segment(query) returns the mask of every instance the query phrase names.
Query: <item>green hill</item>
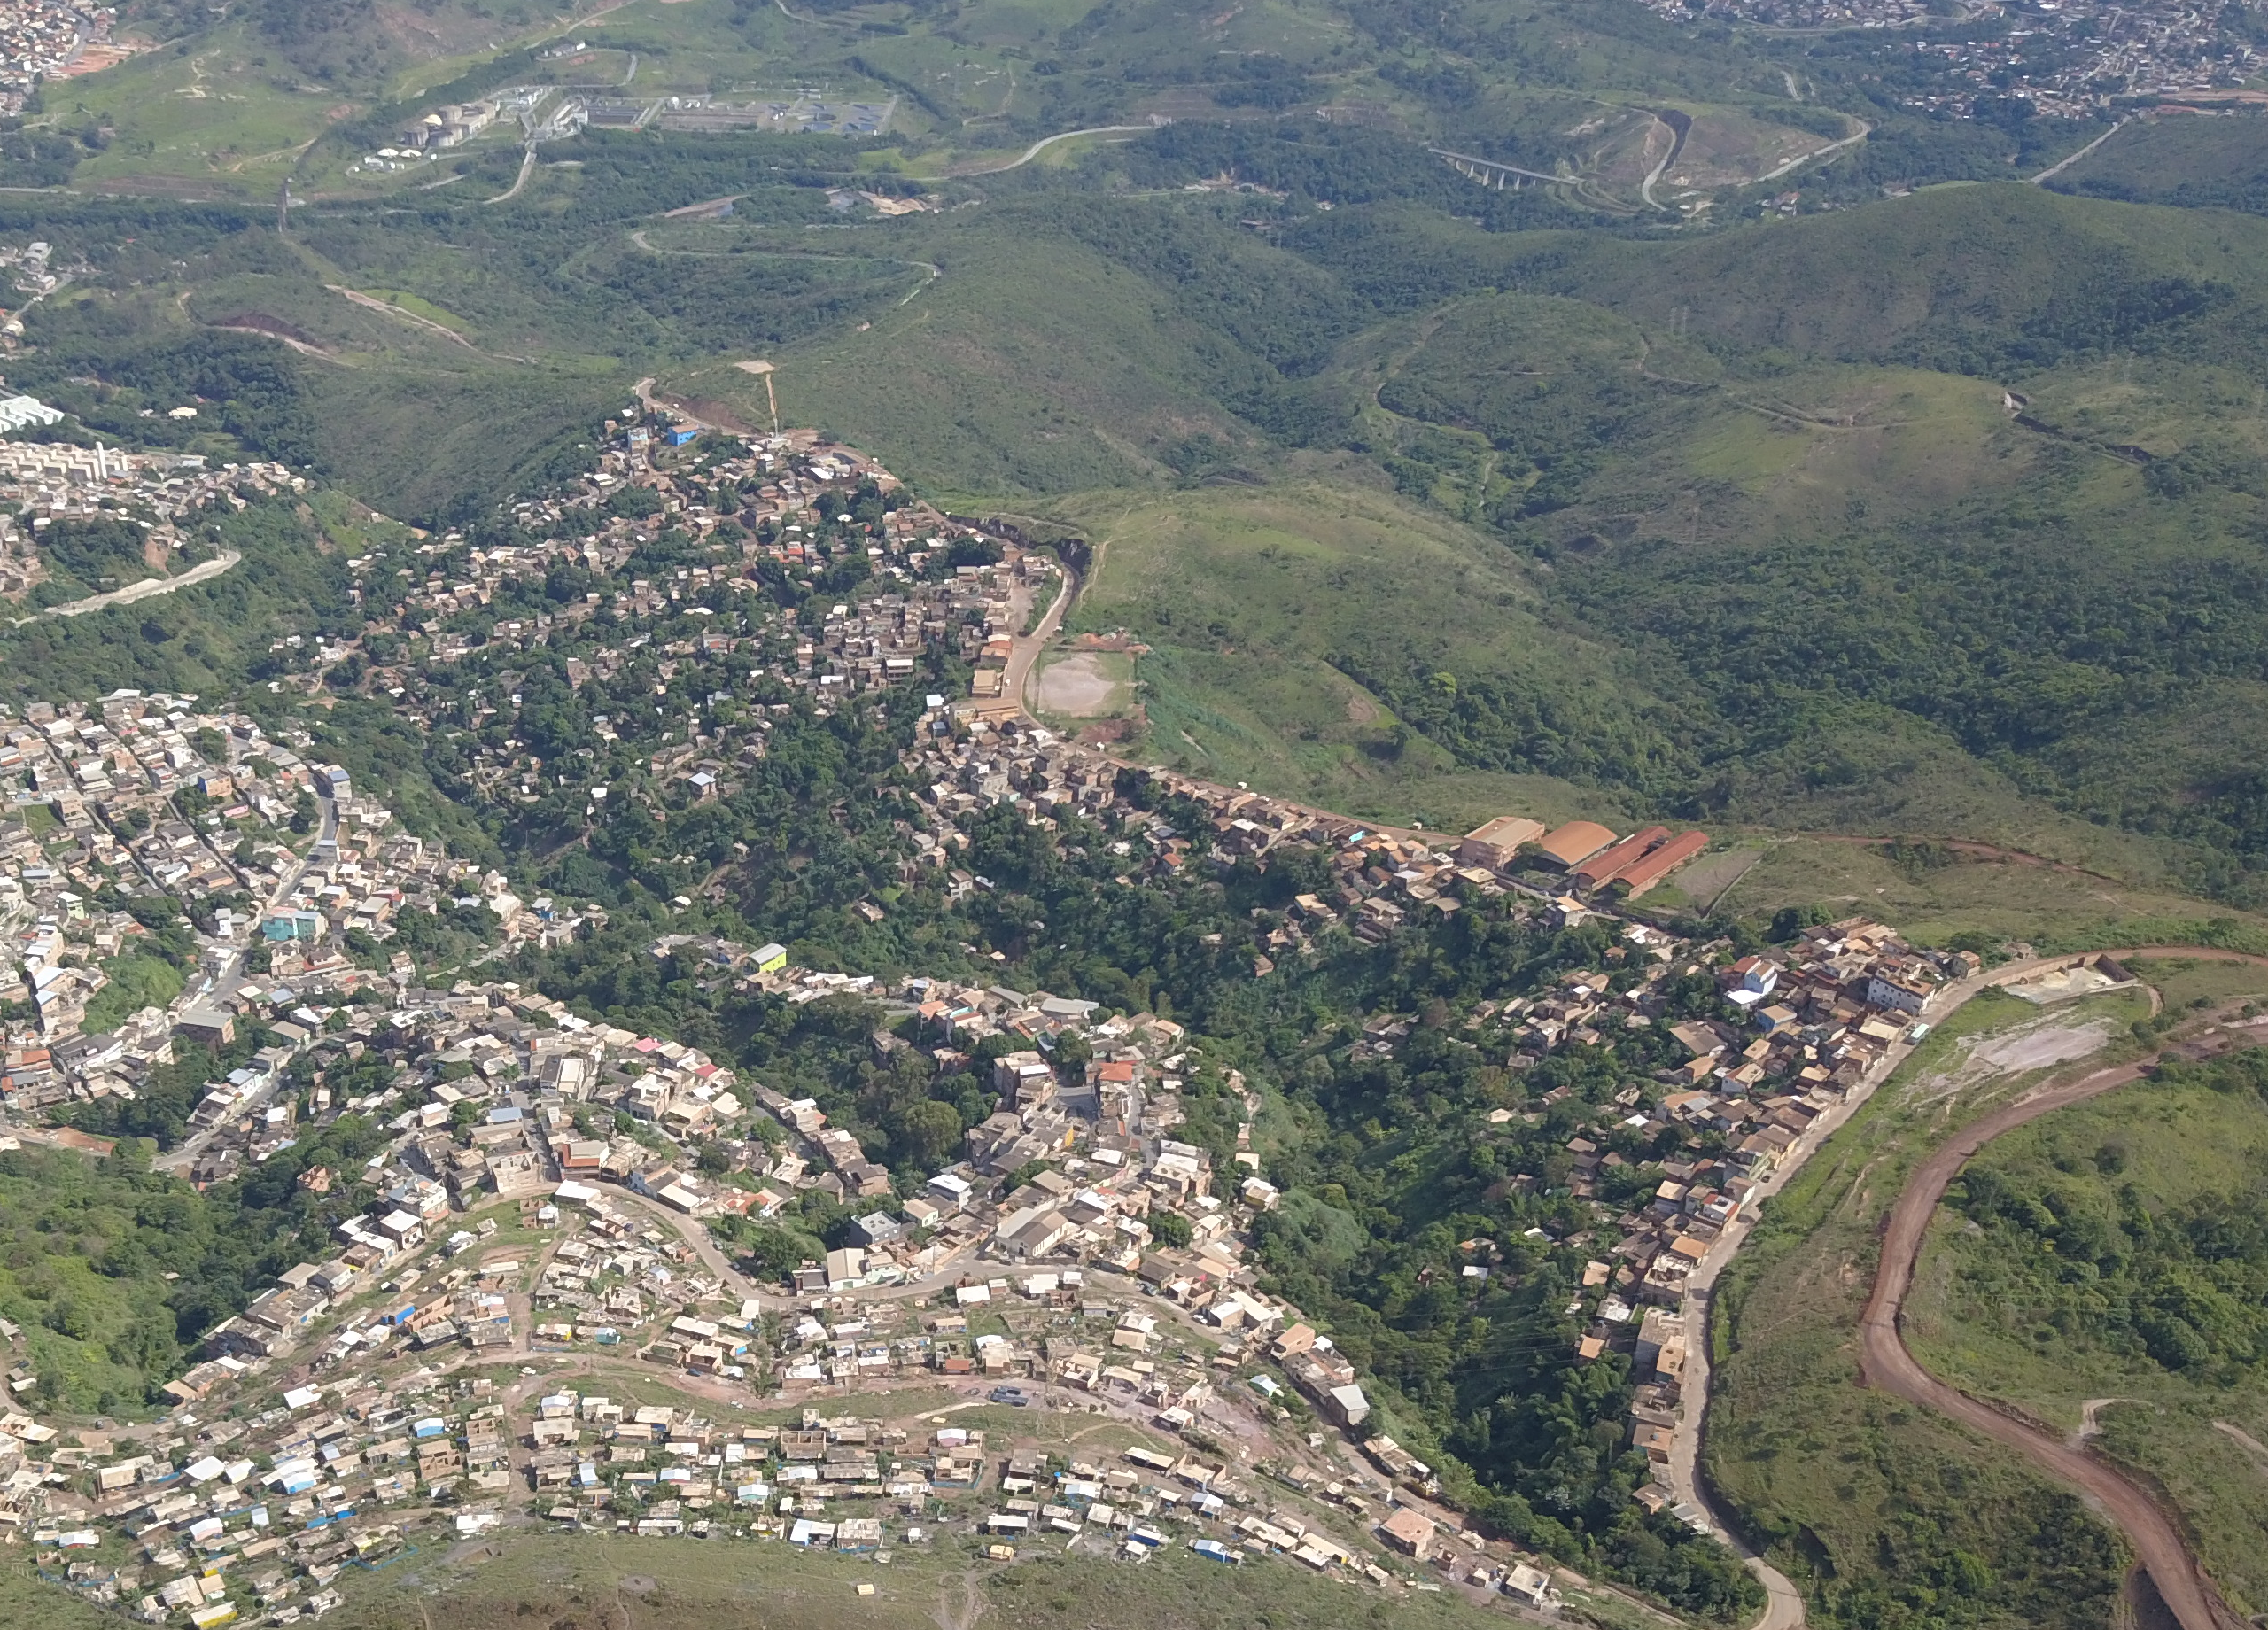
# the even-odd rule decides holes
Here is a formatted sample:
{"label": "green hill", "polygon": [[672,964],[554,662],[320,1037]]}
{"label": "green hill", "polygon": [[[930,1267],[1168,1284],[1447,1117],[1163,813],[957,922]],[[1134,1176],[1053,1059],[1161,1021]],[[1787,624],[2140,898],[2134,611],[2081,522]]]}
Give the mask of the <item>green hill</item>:
{"label": "green hill", "polygon": [[2177,113],[2131,121],[2094,151],[2046,183],[2060,191],[2090,198],[2268,213],[2268,151],[2264,151],[2260,112],[2246,105],[2208,117]]}
{"label": "green hill", "polygon": [[[2268,1599],[2268,1530],[2257,1496],[2268,1413],[2257,1311],[2220,1290],[2268,1276],[2268,1246],[2257,1222],[2258,1173],[2268,1156],[2268,1114],[2256,1062],[2244,1060],[2185,1071],[2056,1114],[1997,1141],[1969,1166],[1931,1231],[1907,1316],[1916,1355],[1936,1373],[1969,1392],[2078,1430],[2092,1400],[2117,1399],[2096,1417],[2101,1448],[2171,1495],[2215,1581],[2241,1614]],[[2174,1005],[2258,997],[2260,970],[2155,964],[2144,976],[2165,982]]]}
{"label": "green hill", "polygon": [[1616,814],[1634,795],[1679,775],[1678,718],[1609,648],[1551,628],[1519,563],[1486,538],[1329,470],[1261,488],[1221,485],[1178,495],[1096,494],[1051,507],[1098,544],[1100,569],[1076,611],[1079,629],[1133,628],[1153,648],[1138,666],[1146,728],[1134,751],[1214,779],[1272,786],[1337,808],[1463,828],[1507,804]]}
{"label": "green hill", "polygon": [[2268,420],[2242,367],[2264,330],[2259,222],[2243,217],[2091,205],[2023,188],[1969,189],[1661,248],[1588,241],[1511,267],[1532,283],[1583,296],[1491,295],[1449,303],[1393,346],[1349,347],[1346,377],[1393,418],[1363,420],[1404,489],[1464,510],[1540,560],[1546,595],[1604,638],[1643,650],[1659,693],[1693,698],[1691,809],[1775,824],[1869,827],[1915,822],[2039,842],[2027,799],[2168,840],[2155,861],[2195,886],[2249,887],[2219,855],[2251,853],[2243,757],[2260,742],[2251,695],[2263,648],[2252,516],[2267,483]]}
{"label": "green hill", "polygon": [[2040,366],[2089,351],[2213,348],[2234,338],[2256,347],[2256,329],[2235,317],[2260,297],[2268,226],[2252,219],[2143,208],[2104,209],[2030,186],[1941,189],[1788,224],[1763,221],[1634,258],[1602,247],[1571,268],[1567,291],[1665,326],[1677,314],[1682,331],[1749,350],[1777,347],[1807,355],[1914,362],[1970,372]]}
{"label": "green hill", "polygon": [[[1197,436],[1249,445],[1254,439],[1220,402],[1224,379],[1241,361],[1232,343],[1178,309],[1174,294],[1076,239],[1048,232],[1030,212],[925,226],[899,222],[853,240],[889,244],[905,295],[875,314],[870,325],[795,343],[774,356],[780,408],[790,422],[824,424],[873,447],[893,465],[950,490],[971,493],[1060,492],[1155,478],[1177,446]],[[749,423],[764,420],[763,382],[737,369],[734,356],[672,374],[671,387],[692,398],[726,401]],[[678,237],[655,235],[648,241],[672,245]]]}
{"label": "green hill", "polygon": [[294,1190],[292,1180],[305,1164],[373,1145],[369,1123],[352,1116],[324,1134],[319,1146],[208,1195],[148,1170],[146,1147],[127,1143],[110,1159],[73,1151],[24,1148],[0,1153],[0,1313],[20,1329],[18,1356],[37,1378],[32,1399],[44,1414],[140,1413],[193,1358],[196,1343],[212,1325],[236,1311],[300,1252],[318,1252],[341,1202],[322,1202]]}
{"label": "green hill", "polygon": [[[172,435],[305,463],[390,514],[456,522],[564,467],[641,375],[737,423],[764,423],[763,357],[788,419],[823,425],[955,502],[1045,509],[1097,534],[1130,504],[1153,539],[1107,570],[1090,609],[1147,640],[1153,746],[1256,780],[1441,819],[1482,803],[1483,777],[1547,775],[1612,808],[1788,827],[1977,837],[2246,902],[2268,843],[2255,780],[2268,640],[2253,520],[2268,486],[2268,405],[2251,379],[2268,346],[2268,223],[2240,214],[2107,204],[2016,186],[1962,188],[1667,243],[1577,229],[1494,231],[1391,194],[1323,211],[1297,189],[1395,176],[1387,137],[1282,144],[1284,196],[1113,188],[1157,155],[1112,149],[1075,169],[939,185],[941,209],[883,220],[830,172],[745,174],[747,152],[788,160],[808,145],[602,135],[508,207],[438,196],[407,213],[340,204],[306,213],[282,240],[260,214],[87,204],[20,214],[91,256],[97,275],[35,308],[14,376],[113,436]],[[1340,565],[1247,578],[1236,513],[1273,504],[1285,537]],[[212,429],[159,431],[140,412],[193,394],[224,404]],[[1384,724],[1317,712],[1335,683],[1357,685]],[[658,219],[654,208],[731,194],[727,220]],[[1371,516],[1394,546],[1338,537],[1339,509]],[[1217,600],[1231,613],[1194,639],[1183,617]],[[1257,645],[1208,630],[1275,618]],[[1384,485],[1423,508],[1376,520]],[[1498,586],[1441,592],[1476,571]]]}

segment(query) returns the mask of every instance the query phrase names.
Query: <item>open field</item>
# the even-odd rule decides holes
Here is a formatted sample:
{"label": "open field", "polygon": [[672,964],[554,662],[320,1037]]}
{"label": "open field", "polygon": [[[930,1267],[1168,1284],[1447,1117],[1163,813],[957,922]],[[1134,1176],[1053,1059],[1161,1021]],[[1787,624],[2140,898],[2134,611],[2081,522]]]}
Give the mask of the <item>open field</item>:
{"label": "open field", "polygon": [[[1401,725],[1391,704],[1354,674],[1366,670],[1392,676],[1449,669],[1535,695],[1535,707],[1622,716],[1606,728],[1642,729],[1605,654],[1548,629],[1534,616],[1534,594],[1511,558],[1477,537],[1381,492],[1321,480],[1265,489],[1212,488],[1168,498],[1101,493],[1056,506],[1057,517],[1084,529],[1099,547],[1099,563],[1074,614],[1080,630],[1131,626],[1153,649],[1140,665],[1148,734],[1128,751],[1225,780],[1246,780],[1365,814],[1454,827],[1522,789],[1495,778],[1458,784],[1470,767]],[[1390,627],[1371,615],[1384,602],[1399,608]],[[1563,787],[1554,803],[1584,802]]]}
{"label": "open field", "polygon": [[[1751,841],[1763,853],[1725,897],[1723,909],[1739,915],[1767,917],[1784,906],[1818,905],[1837,915],[1860,911],[1893,921],[1921,943],[1942,943],[1961,934],[1978,931],[2043,947],[2120,945],[2134,940],[2180,940],[2163,925],[2203,915],[2225,916],[2253,931],[2268,933],[2268,922],[2255,914],[2210,908],[2170,889],[2148,889],[2062,866],[1979,858],[1924,848],[1902,861],[1884,846],[1829,838],[1759,836]],[[2078,834],[2102,840],[2101,830],[2070,823]],[[1916,826],[1909,834],[1918,838],[1930,828]]]}
{"label": "open field", "polygon": [[2166,1011],[2176,1012],[2195,1007],[2257,1000],[2268,1003],[2268,971],[2253,965],[2179,957],[2133,959],[2129,966],[2142,980],[2160,991]]}
{"label": "open field", "polygon": [[31,1567],[31,1558],[19,1554],[0,1568],[0,1622],[13,1626],[39,1626],[47,1630],[114,1630],[120,1620],[112,1613],[37,1577]]}
{"label": "open field", "polygon": [[2259,109],[2245,106],[2218,116],[2170,115],[2132,121],[2093,153],[2058,175],[2051,184],[2060,190],[2096,198],[2258,210],[2268,201],[2268,165],[2263,165],[2263,121]]}
{"label": "open field", "polygon": [[1705,1474],[1811,1601],[1814,1624],[1865,1623],[1923,1579],[1960,1577],[1961,1624],[2096,1626],[2109,1618],[2123,1572],[2117,1541],[2074,1498],[2044,1481],[2013,1454],[1984,1444],[1939,1417],[1863,1387],[1856,1372],[1856,1327],[1874,1276],[1876,1226],[1914,1164],[1950,1129],[2039,1081],[2134,1051],[2124,1028],[2148,1010],[2140,997],[2124,993],[2039,1011],[2007,997],[1978,997],[1946,1021],[1769,1207],[1720,1285],[1713,1335],[1718,1376],[1704,1447]]}
{"label": "open field", "polygon": [[1457,1626],[1503,1622],[1452,1591],[1383,1597],[1371,1587],[1317,1579],[1286,1558],[1263,1558],[1233,1569],[1169,1548],[1139,1565],[1087,1556],[1062,1556],[1047,1541],[1025,1548],[1031,1557],[1009,1567],[987,1562],[966,1538],[940,1537],[933,1546],[899,1547],[885,1564],[876,1556],[802,1551],[778,1541],[616,1539],[601,1535],[506,1533],[446,1554],[407,1557],[358,1586],[338,1621],[351,1630],[397,1630],[431,1621],[445,1599],[448,1624],[472,1630],[535,1622],[684,1630],[925,1630],[983,1623],[1004,1630],[1050,1630],[1070,1611],[1096,1630],[1209,1630],[1261,1623],[1342,1623],[1354,1615],[1388,1630],[1449,1630]]}
{"label": "open field", "polygon": [[1136,659],[1128,654],[1098,651],[1071,651],[1056,656],[1041,668],[1036,679],[1037,709],[1042,712],[1076,719],[1114,717],[1125,711],[1134,698]]}
{"label": "open field", "polygon": [[306,145],[355,105],[336,88],[301,83],[295,75],[275,73],[260,43],[241,27],[204,35],[185,52],[172,49],[144,53],[114,68],[67,83],[52,98],[57,119],[72,121],[90,115],[105,118],[118,132],[106,149],[82,163],[74,181],[89,189],[142,176],[197,182],[208,194],[271,197]]}

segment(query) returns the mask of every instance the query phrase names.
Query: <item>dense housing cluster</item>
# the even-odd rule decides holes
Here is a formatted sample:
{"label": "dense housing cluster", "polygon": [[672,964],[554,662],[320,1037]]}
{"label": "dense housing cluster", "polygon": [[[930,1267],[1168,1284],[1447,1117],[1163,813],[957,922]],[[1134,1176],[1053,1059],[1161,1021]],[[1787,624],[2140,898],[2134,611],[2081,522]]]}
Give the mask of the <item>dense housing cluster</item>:
{"label": "dense housing cluster", "polygon": [[[0,716],[0,901],[19,946],[1,1102],[15,1144],[108,1150],[97,1129],[159,1129],[161,1168],[206,1190],[279,1188],[320,1224],[196,1332],[158,1427],[126,1439],[19,1415],[0,1424],[19,1463],[0,1512],[87,1593],[205,1630],[255,1611],[279,1623],[326,1611],[348,1565],[377,1565],[429,1523],[470,1535],[522,1511],[576,1527],[878,1549],[954,1534],[1006,1551],[1039,1536],[1134,1561],[1172,1541],[1226,1563],[1276,1555],[1332,1577],[1398,1588],[1414,1565],[1544,1607],[1581,1582],[1466,1521],[1389,1409],[1409,1384],[1286,1269],[1286,1157],[1262,1129],[1282,1081],[1129,980],[1121,1001],[1008,984],[1007,954],[967,943],[888,970],[691,925],[616,947],[731,1022],[685,1032],[563,995],[610,915],[451,855],[320,749],[316,732],[171,694],[127,692]],[[1015,691],[1060,568],[1050,556],[916,502],[868,459],[802,434],[724,442],[640,412],[616,420],[596,470],[462,534],[377,528],[347,566],[369,619],[357,633],[276,640],[277,717],[316,724],[340,674],[395,699],[470,806],[550,821],[575,850],[642,817],[658,836],[769,795],[776,759],[870,733],[828,815],[860,836],[861,927],[933,911],[971,935],[1022,888],[999,865],[1072,866],[1098,902],[1191,902],[1232,884],[1271,901],[1192,945],[1262,993],[1465,939],[1543,953],[1472,998],[1363,1008],[1316,1038],[1314,1066],[1355,1080],[1425,1054],[1487,1060],[1488,1098],[1448,1106],[1511,1224],[1458,1242],[1447,1288],[1475,1301],[1534,1274],[1571,1283],[1560,1362],[1625,1366],[1634,1380],[1618,1456],[1661,1467],[1679,1432],[1684,1284],[1815,1129],[1883,1076],[1938,984],[1971,969],[1852,920],[1750,954],[1673,933],[1647,898],[1708,842],[1703,833],[1500,818],[1460,838],[1393,828],[1115,759],[1032,722]],[[941,1386],[974,1409],[1087,1411],[1113,1423],[1110,1451],[1000,1455],[985,1420],[906,1421],[878,1401]],[[1619,1485],[1617,1511],[1694,1515],[1666,1477]],[[912,1085],[920,1113],[873,1111],[879,1082]],[[257,501],[223,482],[168,501]],[[730,1039],[753,1027],[786,1041],[770,1056]],[[555,1358],[604,1378],[548,1384]],[[40,1396],[27,1347],[10,1390]]]}
{"label": "dense housing cluster", "polygon": [[[1280,1199],[1249,1137],[1259,1097],[1180,1025],[1151,1013],[1102,1015],[1096,1003],[917,975],[892,982],[792,966],[782,948],[677,938],[651,948],[780,1001],[864,1004],[877,1058],[926,1050],[943,1067],[984,1057],[996,1107],[940,1170],[895,1176],[808,1098],[791,1098],[677,1042],[594,1021],[511,984],[419,989],[408,974],[308,965],[292,990],[250,983],[120,1030],[151,1051],[261,1044],[199,1106],[199,1124],[256,1162],[351,1116],[387,1129],[361,1172],[307,1167],[301,1187],[369,1197],[337,1223],[334,1256],[301,1262],[206,1337],[202,1358],[167,1388],[179,1407],[153,1440],[55,1448],[55,1430],[19,1416],[9,1440],[27,1469],[4,1516],[66,1555],[86,1588],[206,1628],[255,1607],[280,1623],[326,1606],[338,1569],[402,1542],[388,1510],[431,1500],[466,1534],[525,1504],[555,1520],[650,1533],[729,1533],[863,1550],[961,1525],[999,1545],[1048,1531],[1137,1558],[1178,1531],[1224,1557],[1279,1552],[1319,1570],[1386,1581],[1395,1554],[1548,1603],[1550,1572],[1459,1531],[1429,1468],[1372,1427],[1361,1376],[1302,1310],[1260,1289],[1249,1236]],[[1812,931],[1778,957],[1728,958],[1624,921],[1599,972],[1572,973],[1536,997],[1476,1007],[1463,1028],[1518,1069],[1667,1017],[1701,978],[1713,1016],[1671,1026],[1689,1062],[1619,1096],[1606,1114],[1646,1143],[1689,1127],[1720,1134],[1720,1159],[1666,1159],[1650,1202],[1620,1211],[1597,1196],[1628,1162],[1583,1134],[1567,1141],[1571,1191],[1621,1236],[1582,1276],[1592,1321],[1579,1356],[1626,1350],[1647,1373],[1631,1422],[1638,1447],[1665,1461],[1677,1422],[1682,1283],[1814,1120],[1876,1078],[1936,982],[1969,966],[1911,951],[1879,925],[1852,921]],[[150,797],[236,795],[234,780],[325,791],[324,843],[338,850],[391,824],[348,787],[235,718],[192,716],[174,698],[116,698],[97,713],[48,709],[11,741],[27,775],[120,819],[87,760],[57,759],[49,744],[105,745],[104,779],[137,769]],[[1121,1464],[989,1455],[982,1431],[924,1432],[810,1408],[796,1425],[727,1423],[724,1411],[902,1384],[913,1376],[967,1386],[1013,1408],[1046,1393],[1141,1424],[1163,1448],[1129,1450]],[[1257,1468],[1308,1503],[1292,1510],[1185,1445],[1248,1433],[1285,1412],[1293,1393],[1365,1451],[1361,1473],[1322,1453]],[[765,1281],[732,1267],[710,1236],[817,1194],[857,1212],[845,1244]],[[711,1401],[695,1409],[556,1391],[480,1369],[484,1362],[611,1348]],[[1184,1091],[1195,1076],[1242,1108],[1230,1168],[1181,1137]],[[1362,862],[1427,860],[1415,843],[1307,828]],[[1512,870],[1489,878],[1519,912],[1584,911]],[[1365,1025],[1359,1049],[1393,1054],[1410,1021],[1387,1013]],[[56,1049],[50,1067],[91,1091],[90,1055]],[[261,937],[291,945],[295,905],[260,919]],[[1485,1283],[1501,1253],[1475,1240],[1465,1274]],[[297,861],[282,843],[270,877],[296,884]],[[175,881],[227,864],[206,850]]]}
{"label": "dense housing cluster", "polygon": [[[70,531],[110,523],[144,534],[128,547],[111,547],[109,580],[85,586],[102,588],[171,572],[214,556],[195,530],[198,516],[219,510],[239,509],[261,497],[305,492],[307,481],[279,463],[261,462],[211,467],[200,454],[131,453],[101,445],[0,440],[0,503],[9,507],[0,524],[0,595],[19,600],[56,574],[43,546],[44,533],[60,522]],[[34,411],[59,418],[28,397],[0,401],[0,414],[28,403],[19,416],[30,423]]]}
{"label": "dense housing cluster", "polygon": [[[2241,19],[2243,8],[2165,4],[2142,6],[2006,1],[1967,9],[1963,22],[1987,25],[1976,37],[1950,41],[1930,27],[1911,45],[1915,66],[1930,71],[1942,86],[1907,96],[1907,105],[1931,113],[1972,117],[1978,103],[2020,97],[2043,117],[2088,117],[2124,97],[2181,98],[2243,87],[2258,70],[2261,59]],[[1902,28],[1931,23],[1940,13],[1922,0],[1713,0],[1690,6],[1682,0],[1646,0],[1653,10],[1674,19],[1725,19],[1805,30]]]}
{"label": "dense housing cluster", "polygon": [[0,112],[17,113],[42,81],[89,71],[117,61],[125,54],[110,43],[118,9],[64,0],[8,0],[0,6]]}

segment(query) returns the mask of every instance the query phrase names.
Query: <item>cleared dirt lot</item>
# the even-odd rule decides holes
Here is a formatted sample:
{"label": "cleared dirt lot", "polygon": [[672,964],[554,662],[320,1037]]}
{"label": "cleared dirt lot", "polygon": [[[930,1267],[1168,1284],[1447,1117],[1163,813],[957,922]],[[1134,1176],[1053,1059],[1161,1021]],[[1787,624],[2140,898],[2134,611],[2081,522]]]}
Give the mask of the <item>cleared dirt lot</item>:
{"label": "cleared dirt lot", "polygon": [[1070,718],[1088,718],[1107,717],[1123,711],[1133,697],[1133,656],[1115,652],[1075,652],[1058,658],[1043,670],[1037,680],[1037,705],[1043,712]]}

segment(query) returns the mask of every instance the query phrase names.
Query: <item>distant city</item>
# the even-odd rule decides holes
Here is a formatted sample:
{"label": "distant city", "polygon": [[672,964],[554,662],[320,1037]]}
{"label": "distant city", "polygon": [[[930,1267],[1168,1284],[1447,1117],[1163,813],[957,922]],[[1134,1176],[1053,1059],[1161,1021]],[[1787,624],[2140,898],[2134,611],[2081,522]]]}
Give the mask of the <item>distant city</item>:
{"label": "distant city", "polygon": [[[1910,43],[1913,71],[1939,82],[1916,88],[1902,99],[1909,107],[1973,117],[1977,102],[2012,97],[2028,100],[2040,116],[2085,117],[2109,106],[2114,98],[2152,96],[2176,99],[2235,89],[2262,68],[2261,55],[2247,42],[2241,6],[2194,5],[2167,0],[2117,4],[2095,0],[2016,0],[2010,4],[1968,4],[1952,17],[1942,14],[1942,0],[1707,0],[1697,7],[1681,0],[1641,0],[1651,9],[1676,21],[1734,21],[1795,32],[1930,27]],[[1966,23],[1976,33],[1957,40],[1944,35]]]}
{"label": "distant city", "polygon": [[19,114],[40,81],[86,73],[113,65],[129,53],[111,43],[116,8],[65,4],[60,0],[0,0],[0,113]]}

